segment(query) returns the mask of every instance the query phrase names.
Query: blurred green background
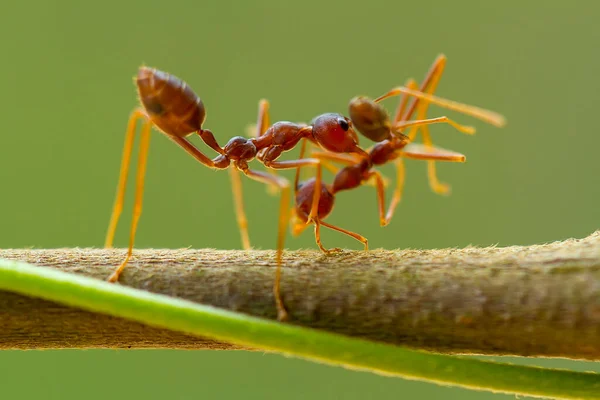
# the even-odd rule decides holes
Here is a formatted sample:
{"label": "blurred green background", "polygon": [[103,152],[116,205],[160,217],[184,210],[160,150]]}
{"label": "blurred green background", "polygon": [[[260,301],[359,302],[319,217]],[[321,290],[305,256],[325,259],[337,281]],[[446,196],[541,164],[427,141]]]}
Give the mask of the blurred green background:
{"label": "blurred green background", "polygon": [[[223,145],[230,136],[243,135],[248,124],[254,122],[259,98],[270,99],[273,120],[307,121],[323,112],[346,112],[347,101],[356,94],[376,96],[412,76],[420,80],[437,54],[443,52],[450,59],[437,94],[502,112],[509,120],[503,130],[433,107],[430,115],[452,115],[461,122],[477,125],[478,134],[471,138],[442,125],[432,128],[437,145],[466,153],[467,164],[439,165],[439,177],[453,186],[451,197],[436,196],[428,189],[424,162],[409,161],[406,194],[391,226],[379,228],[373,187],[340,194],[330,221],[367,236],[373,248],[530,244],[588,235],[598,228],[600,209],[597,109],[600,99],[599,4],[586,1],[550,2],[503,1],[494,3],[471,0],[412,2],[371,0],[367,2],[281,1],[149,1],[59,1],[7,3],[0,6],[1,59],[0,64],[0,104],[3,132],[0,136],[1,247],[101,247],[113,201],[127,117],[137,100],[132,78],[142,63],[168,71],[186,80],[203,99],[208,111],[207,124]],[[481,399],[499,396],[369,375],[261,353],[146,351],[50,351],[0,353],[0,389],[9,398],[93,399],[108,398],[292,398],[389,399],[403,397]],[[240,248],[227,172],[205,169],[162,136],[154,132],[149,159],[144,207],[136,247]],[[243,180],[252,242],[257,249],[275,247],[277,198],[268,195],[261,184]],[[115,245],[125,246],[133,194],[131,188]],[[325,230],[323,238],[325,245],[361,248],[353,240]],[[288,238],[287,248],[316,248],[310,230],[298,238]],[[600,371],[597,364],[551,361],[547,365]]]}

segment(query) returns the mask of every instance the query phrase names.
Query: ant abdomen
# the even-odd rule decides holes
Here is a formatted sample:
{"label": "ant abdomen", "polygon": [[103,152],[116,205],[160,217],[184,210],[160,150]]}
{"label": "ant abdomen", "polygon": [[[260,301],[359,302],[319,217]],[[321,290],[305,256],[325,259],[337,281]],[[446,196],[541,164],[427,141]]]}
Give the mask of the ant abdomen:
{"label": "ant abdomen", "polygon": [[143,66],[139,70],[136,79],[140,101],[148,116],[155,125],[168,135],[184,137],[201,130],[206,114],[204,106],[201,100],[185,82],[178,78],[165,72]]}
{"label": "ant abdomen", "polygon": [[380,142],[390,138],[392,134],[389,116],[386,110],[378,103],[364,96],[357,96],[352,99],[349,104],[349,114],[354,127],[363,135],[373,141]]}
{"label": "ant abdomen", "polygon": [[[296,214],[302,222],[306,222],[310,213],[313,201],[316,180],[312,178],[300,183],[296,191]],[[318,208],[318,216],[321,220],[328,216],[333,209],[335,197],[329,185],[321,184],[321,191]]]}

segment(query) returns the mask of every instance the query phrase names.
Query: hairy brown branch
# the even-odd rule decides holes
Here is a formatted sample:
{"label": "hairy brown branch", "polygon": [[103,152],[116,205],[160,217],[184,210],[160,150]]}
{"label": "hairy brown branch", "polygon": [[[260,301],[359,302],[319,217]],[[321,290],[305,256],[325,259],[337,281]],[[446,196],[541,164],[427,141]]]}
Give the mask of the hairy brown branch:
{"label": "hairy brown branch", "polygon": [[[480,354],[501,354],[600,359],[600,231],[586,238],[527,247],[450,249],[425,251],[409,250],[359,252],[350,250],[330,257],[314,251],[286,251],[282,285],[283,297],[291,316],[291,323],[364,338],[441,352]],[[134,259],[123,275],[122,284],[271,319],[276,316],[272,292],[274,272],[273,251],[221,251],[207,250],[136,250]],[[80,348],[99,347],[218,348],[225,349],[238,348],[228,344],[209,341],[120,319],[70,308],[49,302],[0,291],[0,348]],[[106,278],[123,257],[124,250],[60,249],[56,250],[0,250],[0,258],[19,260],[98,278]]]}

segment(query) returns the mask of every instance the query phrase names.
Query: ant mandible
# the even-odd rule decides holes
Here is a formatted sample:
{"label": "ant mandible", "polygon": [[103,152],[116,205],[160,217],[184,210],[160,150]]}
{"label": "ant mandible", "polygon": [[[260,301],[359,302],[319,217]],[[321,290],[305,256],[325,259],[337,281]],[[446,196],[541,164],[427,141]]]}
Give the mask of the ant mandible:
{"label": "ant mandible", "polygon": [[[259,119],[260,134],[253,138],[232,137],[225,146],[221,147],[210,130],[201,128],[207,114],[202,101],[185,82],[170,74],[152,68],[141,66],[135,79],[142,108],[136,108],[130,116],[126,133],[116,197],[105,242],[105,247],[112,247],[115,232],[122,209],[137,120],[145,121],[141,132],[133,216],[130,230],[128,251],[125,259],[108,279],[111,283],[117,281],[132,255],[136,231],[142,209],[144,182],[151,127],[155,127],[203,165],[216,169],[225,169],[232,166],[254,180],[278,187],[281,192],[277,247],[277,266],[274,293],[279,319],[285,319],[286,313],[279,293],[280,273],[285,235],[289,219],[287,215],[290,197],[289,182],[282,177],[248,168],[248,162],[257,157],[266,167],[274,169],[288,169],[311,165],[317,167],[315,188],[319,188],[321,184],[321,162],[313,158],[283,161],[277,160],[282,153],[291,149],[302,139],[308,140],[331,152],[354,153],[363,158],[368,158],[368,154],[358,146],[358,137],[349,119],[339,114],[329,113],[316,117],[310,125],[287,122],[279,122],[268,126],[268,103],[260,102]],[[189,141],[188,137],[196,133],[208,146],[220,155],[211,160]],[[308,222],[316,217],[320,190],[315,190],[312,209],[308,217]],[[241,204],[241,191],[233,181],[236,204]]]}
{"label": "ant mandible", "polygon": [[[356,129],[362,134],[377,143],[369,152],[369,160],[361,159],[340,154],[322,153],[312,153],[313,157],[325,160],[341,162],[347,166],[337,172],[332,185],[322,184],[321,189],[318,218],[313,219],[315,226],[315,237],[317,244],[322,251],[329,252],[321,243],[320,234],[320,225],[346,234],[362,242],[367,250],[369,242],[363,236],[324,222],[323,219],[332,211],[336,193],[340,191],[352,189],[374,179],[377,192],[379,217],[381,226],[388,225],[401,198],[404,181],[404,168],[401,160],[405,157],[429,161],[430,180],[435,176],[435,168],[431,165],[436,161],[464,162],[466,158],[462,154],[434,147],[431,142],[428,131],[423,131],[423,136],[428,138],[423,145],[411,143],[415,136],[410,137],[401,133],[402,129],[410,127],[422,129],[433,123],[448,123],[460,131],[469,134],[475,133],[475,128],[460,125],[446,117],[424,119],[428,105],[432,103],[470,115],[497,126],[504,125],[504,118],[497,113],[432,96],[446,61],[445,56],[439,56],[426,76],[419,90],[415,92],[417,85],[411,78],[404,87],[396,88],[375,100],[360,96],[351,100],[349,107],[351,119]],[[308,224],[308,212],[313,206],[313,193],[317,190],[314,178],[299,184],[299,168],[295,177],[296,199],[294,214],[296,221],[292,227],[293,234],[299,234]],[[395,161],[397,168],[397,181],[393,198],[386,213],[383,177],[374,167],[391,161]],[[383,99],[399,93],[403,95],[398,107],[393,121],[391,121],[386,111],[379,103]],[[416,98],[407,110],[408,96],[413,94]],[[416,108],[418,116],[417,120],[409,121]],[[301,152],[301,158],[305,149],[303,145]]]}

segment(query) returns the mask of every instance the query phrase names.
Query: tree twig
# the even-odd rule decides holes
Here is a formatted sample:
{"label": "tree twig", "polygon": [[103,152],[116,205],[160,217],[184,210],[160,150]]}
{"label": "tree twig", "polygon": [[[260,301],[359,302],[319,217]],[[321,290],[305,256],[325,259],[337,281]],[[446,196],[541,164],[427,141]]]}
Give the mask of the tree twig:
{"label": "tree twig", "polygon": [[[586,238],[526,247],[449,249],[424,251],[408,250],[359,252],[347,251],[330,257],[314,251],[286,251],[282,285],[283,298],[291,315],[291,323],[374,340],[440,352],[455,353],[561,357],[600,360],[600,231]],[[272,251],[220,251],[208,250],[136,250],[134,258],[124,273],[121,284],[272,319],[276,316],[272,293],[274,270]],[[0,291],[0,348],[60,348],[121,347],[198,348],[229,349],[238,347],[150,327],[133,322],[62,306],[51,302]],[[0,250],[0,258],[18,260],[103,279],[122,259],[124,250],[58,249],[54,250]]]}

